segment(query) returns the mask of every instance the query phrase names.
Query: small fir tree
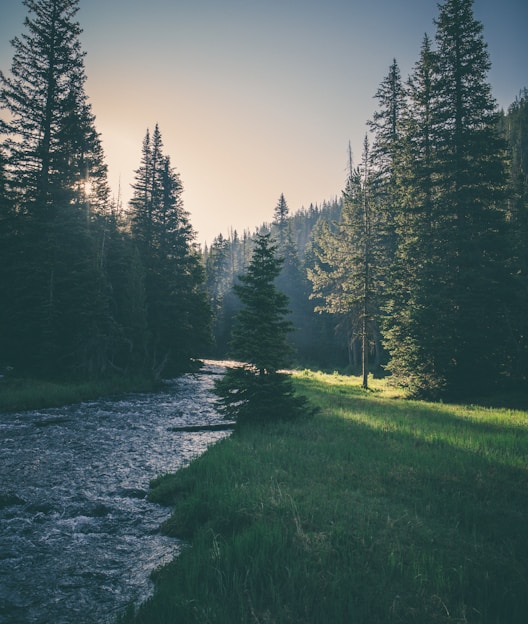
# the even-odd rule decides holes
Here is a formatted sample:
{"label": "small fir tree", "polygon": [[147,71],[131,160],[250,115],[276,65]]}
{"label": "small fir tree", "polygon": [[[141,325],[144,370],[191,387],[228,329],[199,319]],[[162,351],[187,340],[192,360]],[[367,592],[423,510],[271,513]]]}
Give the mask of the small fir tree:
{"label": "small fir tree", "polygon": [[257,234],[252,258],[246,272],[235,286],[235,291],[243,305],[238,315],[231,342],[232,356],[241,361],[240,366],[228,368],[225,376],[215,384],[215,391],[219,398],[219,409],[228,418],[237,419],[238,423],[297,417],[306,411],[305,398],[295,396],[292,383],[288,374],[279,371],[290,364],[291,350],[285,339],[292,328],[290,322],[285,318],[288,313],[287,297],[276,288],[275,281],[281,270],[282,260],[275,256],[276,246],[272,243],[271,234]]}
{"label": "small fir tree", "polygon": [[278,228],[279,242],[279,247],[283,246],[285,241],[287,226],[288,228],[288,221],[289,209],[283,193],[281,193],[280,197],[276,206],[274,210],[274,224]]}

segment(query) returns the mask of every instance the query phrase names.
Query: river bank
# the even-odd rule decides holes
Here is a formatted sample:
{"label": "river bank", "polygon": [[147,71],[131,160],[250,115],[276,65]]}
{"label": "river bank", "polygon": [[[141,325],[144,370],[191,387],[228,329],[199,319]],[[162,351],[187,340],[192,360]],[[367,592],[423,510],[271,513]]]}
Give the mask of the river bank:
{"label": "river bank", "polygon": [[7,378],[0,379],[0,412],[8,412],[56,407],[129,392],[150,392],[160,389],[163,384],[147,377],[127,377],[117,376],[104,379],[80,381],[54,381],[46,380]]}
{"label": "river bank", "polygon": [[165,534],[190,539],[192,546],[156,574],[157,592],[136,614],[129,613],[122,621],[137,624],[265,622],[308,624],[452,623],[456,622],[524,624],[528,606],[528,531],[526,527],[528,471],[528,412],[397,400],[386,395],[381,387],[365,393],[354,380],[339,375],[295,374],[296,387],[322,410],[319,415],[305,421],[237,431],[236,435],[218,443],[186,468],[152,482],[150,499],[175,507],[171,518],[162,526]]}

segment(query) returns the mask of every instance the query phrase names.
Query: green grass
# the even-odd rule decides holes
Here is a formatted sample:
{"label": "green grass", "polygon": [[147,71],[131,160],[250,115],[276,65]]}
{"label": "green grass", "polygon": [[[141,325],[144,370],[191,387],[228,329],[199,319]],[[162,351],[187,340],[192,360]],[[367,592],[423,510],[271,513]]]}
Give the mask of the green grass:
{"label": "green grass", "polygon": [[362,391],[357,379],[304,372],[295,376],[296,387],[320,407],[320,414],[303,422],[244,429],[213,447],[185,469],[152,482],[151,499],[174,506],[174,512],[162,529],[168,534],[187,538],[191,544],[176,561],[156,573],[157,593],[136,614],[130,613],[122,621],[140,623],[321,623],[420,623],[453,622],[525,624],[528,612],[528,412],[420,402],[396,398],[394,391],[379,381],[372,391]]}
{"label": "green grass", "polygon": [[42,380],[22,379],[8,379],[0,381],[0,412],[16,411],[54,407],[80,402],[114,394],[131,391],[148,391],[156,389],[157,384],[148,378],[132,378],[116,377],[102,380],[75,382],[69,381],[58,382]]}

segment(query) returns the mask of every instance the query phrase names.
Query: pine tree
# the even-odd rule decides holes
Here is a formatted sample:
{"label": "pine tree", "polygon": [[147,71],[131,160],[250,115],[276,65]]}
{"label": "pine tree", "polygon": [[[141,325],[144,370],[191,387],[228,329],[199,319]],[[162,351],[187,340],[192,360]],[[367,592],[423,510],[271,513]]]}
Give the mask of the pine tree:
{"label": "pine tree", "polygon": [[497,131],[498,116],[487,77],[491,65],[482,34],[482,25],[474,19],[471,0],[448,0],[440,9],[436,38],[438,53],[435,124],[437,146],[436,161],[437,184],[436,215],[438,223],[436,238],[440,246],[439,256],[445,277],[433,287],[442,294],[442,316],[439,327],[448,338],[449,349],[444,349],[437,363],[454,395],[489,390],[499,379],[506,344],[504,303],[512,292],[506,266],[508,255],[505,225],[505,195],[506,175],[503,143]]}
{"label": "pine tree", "polygon": [[435,195],[434,142],[433,114],[434,106],[435,54],[432,50],[430,38],[425,34],[419,59],[407,83],[407,101],[400,118],[400,146],[395,172],[397,206],[395,222],[397,237],[397,246],[391,268],[391,279],[387,282],[386,313],[384,320],[384,344],[392,356],[388,366],[394,378],[417,393],[428,391],[431,396],[441,391],[443,382],[436,377],[431,359],[424,348],[438,309],[438,302],[427,286],[435,282],[436,265],[440,260],[434,253],[434,234],[433,199]]}
{"label": "pine tree", "polygon": [[72,106],[72,86],[76,93],[82,92],[84,77],[83,59],[79,39],[81,31],[79,24],[74,20],[78,9],[78,0],[23,0],[29,11],[25,24],[28,31],[11,41],[15,50],[10,77],[0,72],[0,106],[11,113],[8,125],[9,139],[7,143],[12,174],[12,184],[23,196],[26,209],[42,212],[53,209],[54,205],[72,197],[74,190],[71,186],[65,188],[64,176],[73,173],[64,171],[64,163],[68,158],[68,146],[61,142],[65,135],[65,123]]}
{"label": "pine tree", "polygon": [[418,393],[430,396],[463,396],[491,390],[501,377],[510,347],[507,329],[507,303],[513,291],[508,269],[507,232],[505,226],[505,172],[504,147],[497,130],[498,115],[487,78],[490,63],[480,24],[473,16],[471,0],[447,0],[440,7],[436,37],[437,49],[432,56],[427,46],[423,47],[420,65],[410,92],[411,108],[408,116],[416,120],[407,127],[407,164],[402,167],[400,196],[410,216],[400,216],[399,265],[414,262],[414,269],[400,273],[405,294],[391,322],[388,347],[391,351],[391,366],[401,379],[407,376]]}
{"label": "pine tree", "polygon": [[511,331],[513,335],[512,364],[512,377],[517,383],[524,384],[528,378],[528,317],[526,313],[528,306],[528,147],[528,89],[525,88],[509,109],[501,124],[508,143],[510,166],[510,189],[508,211],[508,217],[511,224],[511,238],[514,257],[514,268],[516,283],[516,296],[512,297],[511,324]]}
{"label": "pine tree", "polygon": [[200,257],[194,243],[194,234],[182,201],[183,186],[179,175],[172,166],[169,157],[164,154],[160,128],[156,125],[152,138],[148,129],[143,142],[141,164],[137,171],[133,197],[131,203],[132,234],[145,270],[145,287],[149,336],[149,358],[151,371],[158,377],[162,372],[174,374],[188,369],[193,359],[209,340],[210,309],[203,284],[204,272]]}
{"label": "pine tree", "polygon": [[286,232],[288,225],[288,219],[289,209],[283,193],[281,193],[280,197],[276,206],[274,210],[274,224],[278,230],[278,236],[279,248],[284,245],[286,236]]}
{"label": "pine tree", "polygon": [[380,217],[378,225],[380,229],[379,234],[383,235],[385,252],[384,263],[388,270],[393,260],[396,244],[395,224],[397,204],[396,176],[395,172],[400,154],[400,146],[401,138],[400,134],[401,118],[405,107],[404,90],[397,61],[394,59],[389,69],[389,73],[382,81],[375,96],[378,101],[378,107],[368,125],[373,135],[372,146],[370,150],[372,180],[372,199],[377,205],[377,211]]}
{"label": "pine tree", "polygon": [[288,365],[290,351],[286,339],[292,325],[285,318],[288,313],[287,297],[276,288],[274,283],[280,272],[282,261],[275,256],[276,249],[271,240],[271,234],[257,234],[252,258],[247,270],[234,287],[243,305],[237,316],[231,344],[232,356],[241,361],[242,365],[228,369],[226,374],[215,386],[221,412],[228,418],[236,418],[239,423],[259,421],[263,422],[281,418],[292,418],[303,414],[305,402],[302,398],[295,396],[290,377],[280,370]]}
{"label": "pine tree", "polygon": [[115,334],[115,325],[111,316],[108,285],[104,272],[104,217],[108,196],[105,167],[92,113],[84,92],[84,58],[79,39],[81,28],[75,20],[79,0],[25,0],[29,13],[25,23],[26,32],[13,40],[14,54],[10,77],[0,73],[0,108],[7,111],[3,144],[7,162],[6,179],[17,224],[17,237],[5,275],[8,309],[6,314],[9,337],[8,357],[21,370],[63,374],[67,372],[103,373],[107,366]]}
{"label": "pine tree", "polygon": [[374,140],[371,150],[371,156],[376,164],[378,183],[391,184],[393,179],[394,165],[398,150],[400,135],[400,119],[405,106],[404,90],[397,61],[394,59],[389,69],[389,73],[382,81],[375,96],[378,101],[378,110],[374,112],[373,119],[367,123],[374,136]]}
{"label": "pine tree", "polygon": [[343,197],[342,219],[332,232],[328,226],[324,228],[318,242],[317,263],[307,274],[313,285],[313,296],[323,301],[316,309],[338,316],[346,327],[349,339],[349,348],[354,349],[358,340],[361,345],[362,386],[368,388],[369,352],[378,339],[381,259],[383,252],[380,231],[380,216],[373,201],[372,192],[372,176],[370,168],[370,155],[368,137],[365,137],[361,166],[353,168],[349,157],[350,171]]}

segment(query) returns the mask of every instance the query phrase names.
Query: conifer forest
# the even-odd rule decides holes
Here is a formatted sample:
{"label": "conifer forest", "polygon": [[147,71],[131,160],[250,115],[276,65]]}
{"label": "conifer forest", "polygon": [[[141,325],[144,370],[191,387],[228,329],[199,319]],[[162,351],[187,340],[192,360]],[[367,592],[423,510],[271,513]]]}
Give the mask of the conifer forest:
{"label": "conifer forest", "polygon": [[23,32],[12,40],[12,64],[0,73],[0,373],[33,378],[96,378],[110,375],[168,377],[190,370],[201,357],[225,358],[231,355],[232,333],[240,306],[240,283],[263,236],[270,235],[282,266],[274,284],[286,296],[293,361],[298,366],[362,374],[365,387],[369,374],[390,376],[414,396],[432,399],[462,399],[526,386],[528,368],[528,90],[522,90],[506,111],[498,109],[488,77],[491,64],[481,23],[474,17],[472,0],[445,0],[439,6],[434,37],[425,36],[410,76],[402,76],[396,59],[380,79],[359,159],[349,156],[341,190],[325,202],[293,210],[279,187],[270,223],[255,224],[254,231],[222,233],[201,248],[182,199],[184,185],[175,162],[165,150],[162,132],[155,119],[145,119],[145,133],[134,176],[132,199],[125,206],[109,183],[101,139],[86,88],[85,53],[80,45],[79,0],[25,0],[27,16]]}

